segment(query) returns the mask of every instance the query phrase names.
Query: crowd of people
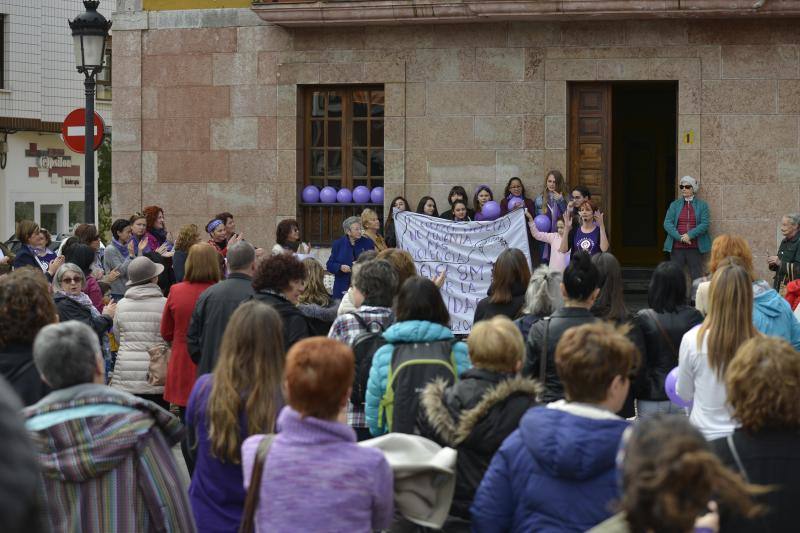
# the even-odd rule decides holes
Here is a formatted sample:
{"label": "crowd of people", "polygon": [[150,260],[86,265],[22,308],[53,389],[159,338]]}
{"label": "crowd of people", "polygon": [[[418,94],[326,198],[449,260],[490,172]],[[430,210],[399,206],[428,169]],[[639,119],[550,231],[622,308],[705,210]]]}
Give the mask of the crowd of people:
{"label": "crowd of people", "polygon": [[[174,240],[158,205],[111,224],[111,240],[103,249],[96,227],[83,223],[54,251],[47,247],[48,234],[32,221],[17,223],[18,251],[2,250],[10,269],[0,270],[0,417],[7,452],[0,460],[0,489],[7,531],[373,531],[677,531],[783,531],[794,527],[792,503],[800,493],[800,356],[800,324],[790,303],[795,271],[800,278],[800,214],[782,217],[783,239],[767,266],[777,273],[772,284],[758,277],[748,242],[737,235],[708,236],[709,208],[696,197],[697,181],[686,176],[664,222],[670,259],[658,265],[650,281],[647,307],[633,312],[625,305],[620,262],[610,253],[603,217],[582,185],[568,190],[559,171],[550,171],[537,198],[528,198],[520,178],[508,180],[500,210],[525,209],[535,247],[533,264],[519,249],[506,249],[495,259],[488,295],[478,303],[469,336],[455,336],[440,289],[443,278],[420,277],[410,253],[398,248],[391,208],[385,225],[372,209],[346,219],[324,267],[312,254],[296,220],[280,221],[270,252],[254,247],[237,231],[232,213],[220,213],[205,226],[205,243],[196,224],[183,226]],[[476,188],[470,209],[465,188],[451,189],[445,219],[474,221],[494,195],[488,185]],[[457,452],[450,471],[433,457],[444,447]],[[417,212],[440,217],[434,198],[421,198]],[[552,231],[543,233],[533,218],[548,216]],[[390,207],[403,212],[410,204],[398,196]],[[435,465],[436,476],[419,475]]]}

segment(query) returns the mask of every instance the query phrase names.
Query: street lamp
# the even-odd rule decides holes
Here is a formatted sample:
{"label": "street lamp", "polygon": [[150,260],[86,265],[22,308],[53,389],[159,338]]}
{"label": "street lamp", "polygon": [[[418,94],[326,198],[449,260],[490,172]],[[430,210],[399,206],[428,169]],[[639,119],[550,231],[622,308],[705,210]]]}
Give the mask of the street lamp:
{"label": "street lamp", "polygon": [[76,69],[85,76],[85,94],[86,98],[85,111],[85,178],[84,215],[85,223],[95,224],[95,205],[94,146],[94,112],[95,80],[98,73],[102,71],[105,54],[105,43],[112,23],[108,21],[97,11],[99,0],[82,0],[86,11],[80,14],[73,20],[68,22],[72,32]]}

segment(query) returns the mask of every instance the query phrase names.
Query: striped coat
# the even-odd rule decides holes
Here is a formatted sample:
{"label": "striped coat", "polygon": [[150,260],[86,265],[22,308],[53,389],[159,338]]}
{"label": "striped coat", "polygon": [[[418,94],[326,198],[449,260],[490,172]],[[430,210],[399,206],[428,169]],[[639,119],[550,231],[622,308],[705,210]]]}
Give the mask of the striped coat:
{"label": "striped coat", "polygon": [[57,533],[130,532],[195,532],[195,527],[187,496],[170,448],[183,436],[184,430],[178,419],[152,403],[102,385],[83,384],[55,391],[24,411],[27,427],[39,457],[46,509],[52,531]]}

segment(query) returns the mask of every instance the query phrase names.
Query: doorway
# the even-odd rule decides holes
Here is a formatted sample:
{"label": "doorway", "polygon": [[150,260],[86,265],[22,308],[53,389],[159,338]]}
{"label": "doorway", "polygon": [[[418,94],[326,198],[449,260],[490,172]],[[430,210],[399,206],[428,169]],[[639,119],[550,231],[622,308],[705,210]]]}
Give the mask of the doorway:
{"label": "doorway", "polygon": [[612,252],[625,267],[652,267],[663,259],[662,247],[665,236],[663,220],[670,201],[674,199],[677,155],[677,82],[624,82],[574,83],[570,87],[570,185],[582,184],[588,187],[599,208],[606,212],[607,226]]}

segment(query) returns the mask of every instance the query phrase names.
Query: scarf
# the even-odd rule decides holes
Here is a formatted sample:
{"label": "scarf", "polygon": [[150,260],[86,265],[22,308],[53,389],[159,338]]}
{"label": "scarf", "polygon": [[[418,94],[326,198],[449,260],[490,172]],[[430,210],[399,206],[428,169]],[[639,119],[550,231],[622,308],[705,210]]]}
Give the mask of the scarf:
{"label": "scarf", "polygon": [[40,256],[36,248],[26,244],[24,246],[29,250],[35,259],[38,263],[41,269],[46,273],[48,268],[48,263]]}
{"label": "scarf", "polygon": [[127,258],[129,255],[129,250],[127,246],[122,244],[116,239],[112,238],[112,243],[115,248],[119,251],[123,258]]}
{"label": "scarf", "polygon": [[284,243],[283,248],[290,250],[294,253],[297,253],[298,249],[299,249],[300,241],[288,241]]}
{"label": "scarf", "polygon": [[159,229],[153,227],[148,229],[149,233],[153,235],[156,239],[159,245],[163,244],[167,238],[167,232],[165,228]]}
{"label": "scarf", "polygon": [[[132,234],[131,238],[134,244],[133,249],[134,247],[134,256],[139,256],[139,249],[138,247],[141,240],[147,241],[147,232],[141,238],[137,236]],[[152,251],[148,245],[142,253],[142,255]]]}
{"label": "scarf", "polygon": [[99,312],[94,306],[89,297],[86,293],[82,292],[78,295],[74,295],[65,291],[61,289],[57,291],[57,292],[87,308],[91,311],[93,317],[100,316]]}

